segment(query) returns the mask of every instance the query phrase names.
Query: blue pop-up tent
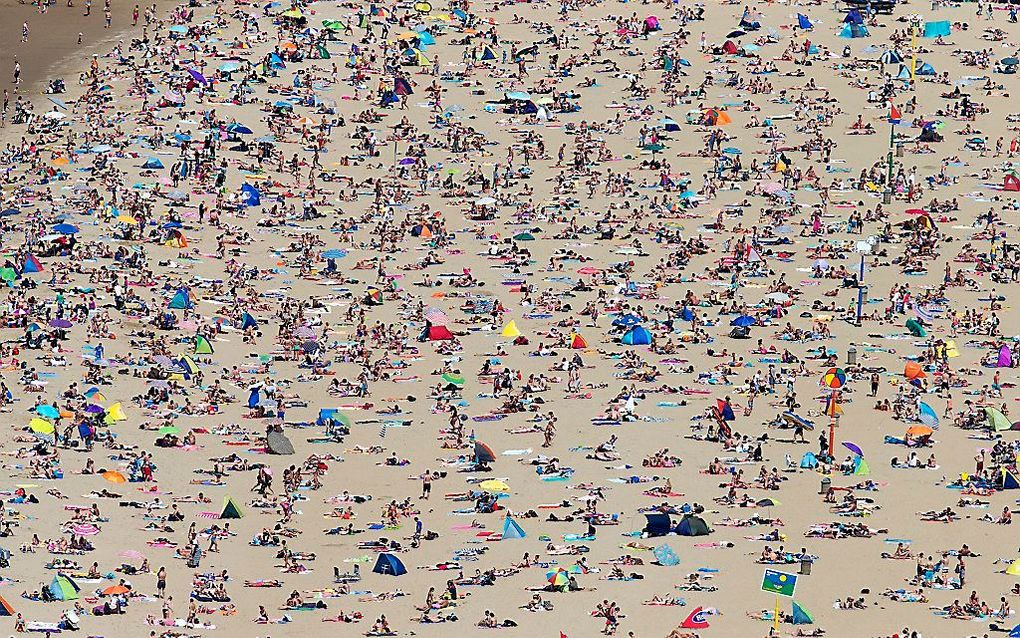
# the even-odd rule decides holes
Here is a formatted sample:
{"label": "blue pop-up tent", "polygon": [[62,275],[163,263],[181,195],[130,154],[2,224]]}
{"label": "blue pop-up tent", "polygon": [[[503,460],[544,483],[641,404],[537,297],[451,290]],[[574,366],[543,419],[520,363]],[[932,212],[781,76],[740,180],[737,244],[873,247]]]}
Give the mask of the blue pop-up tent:
{"label": "blue pop-up tent", "polygon": [[402,562],[394,554],[387,553],[380,554],[374,567],[372,572],[387,575],[398,576],[408,573]]}
{"label": "blue pop-up tent", "polygon": [[651,342],[651,336],[647,329],[639,325],[638,325],[631,328],[621,339],[621,344],[634,346],[641,345],[649,345]]}
{"label": "blue pop-up tent", "polygon": [[504,520],[502,536],[502,540],[517,539],[522,539],[526,537],[526,535],[524,531],[517,522],[510,517],[508,515]]}

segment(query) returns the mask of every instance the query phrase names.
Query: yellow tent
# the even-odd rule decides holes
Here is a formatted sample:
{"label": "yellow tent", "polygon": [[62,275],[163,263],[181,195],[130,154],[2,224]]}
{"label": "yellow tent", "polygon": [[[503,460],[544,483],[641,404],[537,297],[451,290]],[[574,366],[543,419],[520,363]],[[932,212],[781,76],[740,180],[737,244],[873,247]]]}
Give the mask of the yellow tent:
{"label": "yellow tent", "polygon": [[522,334],[516,324],[514,320],[511,320],[503,329],[501,333],[503,337],[516,338]]}
{"label": "yellow tent", "polygon": [[123,411],[121,403],[117,402],[110,406],[107,411],[104,421],[107,424],[111,424],[120,421],[127,420],[127,416]]}

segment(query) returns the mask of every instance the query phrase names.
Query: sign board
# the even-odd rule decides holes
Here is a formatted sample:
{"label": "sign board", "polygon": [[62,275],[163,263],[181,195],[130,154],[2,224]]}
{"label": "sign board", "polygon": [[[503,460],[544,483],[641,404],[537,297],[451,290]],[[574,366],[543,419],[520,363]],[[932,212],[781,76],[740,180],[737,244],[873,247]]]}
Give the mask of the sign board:
{"label": "sign board", "polygon": [[797,575],[773,570],[765,569],[761,589],[766,592],[786,597],[793,597],[795,592],[797,580]]}

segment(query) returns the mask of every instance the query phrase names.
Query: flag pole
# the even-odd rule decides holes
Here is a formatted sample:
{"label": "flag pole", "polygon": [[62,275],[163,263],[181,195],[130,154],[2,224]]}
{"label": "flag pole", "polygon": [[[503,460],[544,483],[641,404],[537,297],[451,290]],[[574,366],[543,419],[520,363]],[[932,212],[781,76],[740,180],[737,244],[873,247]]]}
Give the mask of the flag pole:
{"label": "flag pole", "polygon": [[774,632],[778,635],[780,627],[780,598],[779,594],[776,594],[776,602],[774,616]]}

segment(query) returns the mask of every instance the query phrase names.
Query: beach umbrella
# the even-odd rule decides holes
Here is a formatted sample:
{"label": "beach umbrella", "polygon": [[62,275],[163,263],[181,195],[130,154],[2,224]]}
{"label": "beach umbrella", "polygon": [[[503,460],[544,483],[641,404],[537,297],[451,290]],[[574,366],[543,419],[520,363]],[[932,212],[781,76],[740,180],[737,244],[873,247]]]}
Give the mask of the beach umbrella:
{"label": "beach umbrella", "polygon": [[227,73],[233,72],[239,70],[241,67],[239,63],[231,61],[229,61],[222,64],[217,69],[222,72]]}
{"label": "beach umbrella", "polygon": [[101,591],[104,596],[110,596],[121,595],[129,593],[131,590],[123,585],[119,584],[107,587]]}
{"label": "beach umbrella", "polygon": [[93,536],[99,534],[101,530],[96,526],[90,523],[82,523],[74,526],[71,530],[72,533],[79,536]]}
{"label": "beach umbrella", "polygon": [[527,92],[519,91],[512,91],[505,94],[507,99],[515,101],[531,101],[531,96]]}
{"label": "beach umbrella", "polygon": [[662,566],[676,566],[680,561],[679,557],[673,549],[668,544],[664,544],[657,547],[652,551],[658,563]]}
{"label": "beach umbrella", "polygon": [[340,249],[330,249],[322,253],[322,257],[328,259],[340,259],[345,257],[349,254],[346,250]]}
{"label": "beach umbrella", "polygon": [[438,326],[446,325],[449,321],[448,315],[441,309],[433,307],[429,307],[424,312],[424,317],[431,325]]}
{"label": "beach umbrella", "polygon": [[104,479],[112,483],[122,484],[127,482],[126,477],[121,473],[117,471],[112,470],[108,470],[101,475]]}
{"label": "beach umbrella", "polygon": [[73,326],[72,322],[62,318],[54,318],[49,321],[49,325],[56,328],[63,329],[71,328]]}
{"label": "beach umbrella", "polygon": [[847,441],[843,441],[842,445],[856,455],[862,457],[864,456],[863,451],[859,446],[854,443]]}
{"label": "beach umbrella", "polygon": [[743,327],[750,327],[756,323],[756,319],[748,315],[741,315],[731,320],[730,325],[734,326]]}
{"label": "beach umbrella", "polygon": [[248,135],[246,134],[253,134],[253,130],[244,125],[235,122],[227,126],[226,130],[231,133]]}
{"label": "beach umbrella", "polygon": [[495,462],[496,458],[494,452],[489,446],[479,441],[475,441],[474,446],[474,461],[477,463],[490,463]]}
{"label": "beach umbrella", "polygon": [[458,374],[448,373],[444,373],[441,378],[448,383],[459,386],[463,386],[465,382],[464,376]]}
{"label": "beach umbrella", "polygon": [[56,225],[52,228],[53,232],[63,235],[72,235],[76,234],[80,232],[78,228],[74,225],[65,223],[61,223]]}
{"label": "beach umbrella", "polygon": [[1020,625],[1017,625],[1012,629],[1008,635],[1008,638],[1020,638]]}
{"label": "beach umbrella", "polygon": [[931,427],[923,425],[916,425],[909,427],[906,431],[907,436],[918,437],[928,436],[933,433],[933,429]]}
{"label": "beach umbrella", "polygon": [[60,414],[59,410],[55,406],[48,404],[42,404],[34,408],[37,414],[44,418],[55,419],[59,418]]}
{"label": "beach umbrella", "polygon": [[34,433],[43,436],[50,436],[55,432],[55,428],[53,424],[48,421],[37,417],[30,420],[29,425],[30,430]]}
{"label": "beach umbrella", "polygon": [[209,83],[208,79],[201,73],[197,70],[192,68],[187,71],[193,79],[203,85],[208,85]]}
{"label": "beach umbrella", "polygon": [[564,568],[559,568],[555,570],[547,572],[546,575],[547,582],[555,586],[565,586],[569,584],[569,573]]}
{"label": "beach umbrella", "polygon": [[509,492],[510,488],[505,482],[497,479],[489,479],[479,483],[479,488],[485,491],[495,493],[505,493]]}
{"label": "beach umbrella", "polygon": [[836,368],[830,368],[823,376],[821,381],[824,386],[833,389],[839,389],[846,383],[846,374],[842,369]]}

